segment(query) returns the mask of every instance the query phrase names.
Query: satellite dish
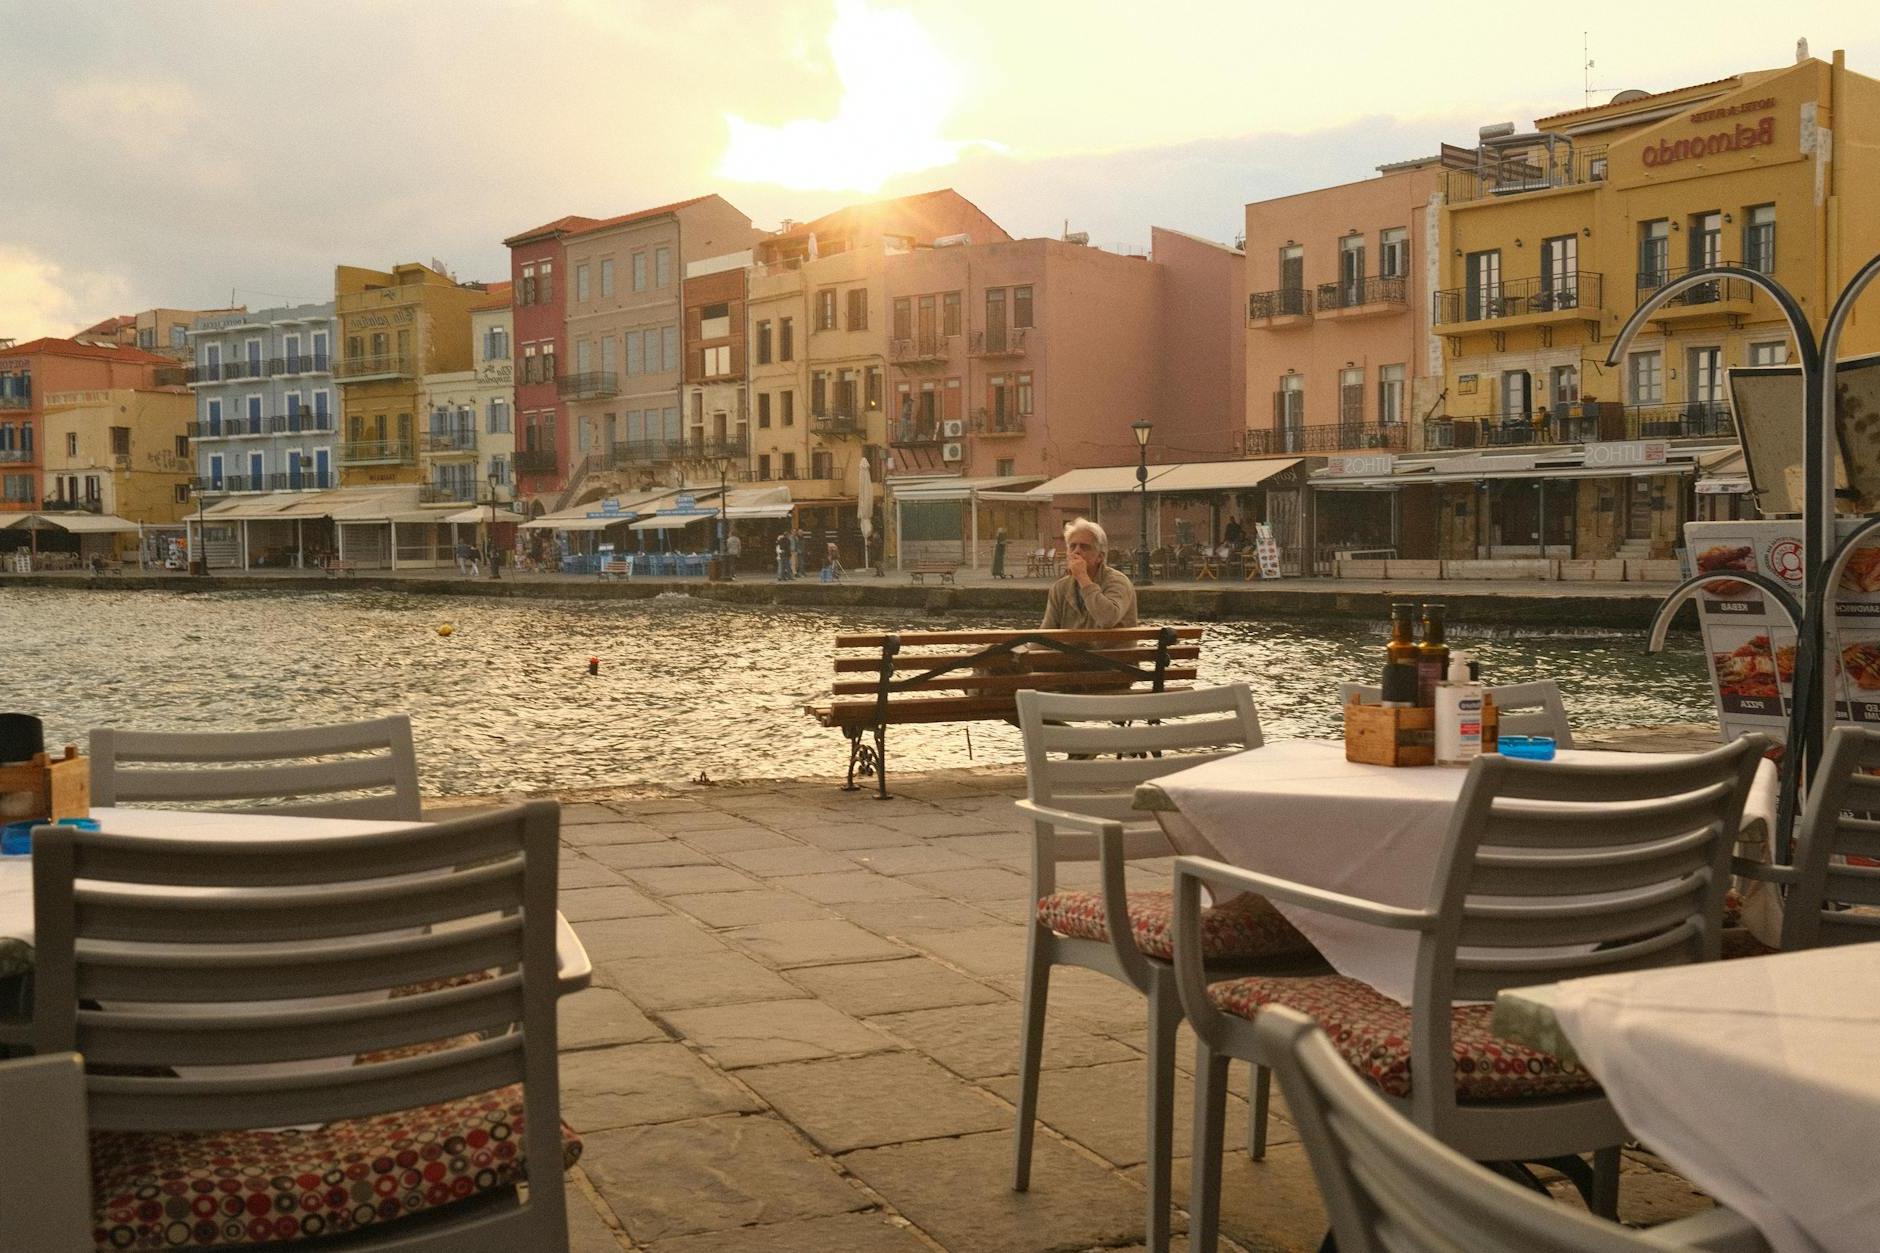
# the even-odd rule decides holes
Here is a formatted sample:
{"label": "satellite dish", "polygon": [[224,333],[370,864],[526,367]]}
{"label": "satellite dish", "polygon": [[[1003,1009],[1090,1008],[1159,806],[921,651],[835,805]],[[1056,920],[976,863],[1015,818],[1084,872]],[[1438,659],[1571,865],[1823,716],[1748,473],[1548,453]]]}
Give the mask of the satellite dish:
{"label": "satellite dish", "polygon": [[1615,105],[1629,103],[1639,100],[1648,98],[1652,93],[1639,89],[1626,89],[1615,94],[1610,103]]}

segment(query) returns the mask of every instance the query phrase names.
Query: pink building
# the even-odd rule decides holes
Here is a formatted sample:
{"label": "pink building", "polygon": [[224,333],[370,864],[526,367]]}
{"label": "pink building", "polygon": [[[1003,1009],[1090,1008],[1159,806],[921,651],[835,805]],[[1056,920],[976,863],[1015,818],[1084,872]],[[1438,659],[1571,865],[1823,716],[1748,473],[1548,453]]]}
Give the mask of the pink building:
{"label": "pink building", "polygon": [[173,360],[134,348],[88,344],[69,339],[45,338],[0,349],[0,511],[18,512],[39,509],[43,496],[42,422],[44,396],[73,391],[102,391],[117,388],[152,389],[161,383],[178,382]]}

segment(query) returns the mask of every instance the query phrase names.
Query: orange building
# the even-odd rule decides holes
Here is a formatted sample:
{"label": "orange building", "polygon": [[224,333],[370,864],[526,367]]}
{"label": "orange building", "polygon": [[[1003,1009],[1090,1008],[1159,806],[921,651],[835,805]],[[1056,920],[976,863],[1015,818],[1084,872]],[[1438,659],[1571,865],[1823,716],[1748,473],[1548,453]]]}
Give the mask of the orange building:
{"label": "orange building", "polygon": [[176,362],[135,348],[82,343],[71,339],[43,338],[0,350],[0,511],[19,512],[37,510],[45,496],[43,488],[43,419],[45,398],[50,394],[120,388],[151,389],[168,380]]}

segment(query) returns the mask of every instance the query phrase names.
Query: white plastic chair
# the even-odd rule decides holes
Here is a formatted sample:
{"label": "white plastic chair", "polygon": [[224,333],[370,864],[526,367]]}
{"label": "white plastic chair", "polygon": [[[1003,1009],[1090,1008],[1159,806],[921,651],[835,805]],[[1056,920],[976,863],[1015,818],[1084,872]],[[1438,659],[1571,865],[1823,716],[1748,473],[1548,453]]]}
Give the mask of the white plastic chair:
{"label": "white plastic chair", "polygon": [[[111,1202],[151,1186],[152,1172],[212,1152],[265,1179],[286,1178],[291,1200],[267,1212],[307,1215],[297,1177],[344,1170],[343,1154],[375,1165],[368,1186],[389,1182],[376,1205],[360,1207],[345,1196],[318,1210],[328,1236],[354,1227],[358,1247],[416,1253],[565,1247],[567,1238],[556,1047],[558,806],[536,802],[461,820],[367,834],[237,844],[41,827],[35,831],[36,1051],[79,1051],[86,1059],[98,1227],[136,1237],[145,1217]],[[466,1147],[442,1160],[451,1178],[405,1182],[397,1147],[460,1141]],[[291,1136],[260,1130],[299,1124],[320,1128]],[[529,1166],[526,1204],[516,1189]]]}
{"label": "white plastic chair", "polygon": [[398,715],[350,724],[229,732],[152,732],[105,728],[90,732],[92,804],[102,806],[149,803],[165,805],[203,804],[217,808],[323,817],[418,821],[423,817],[409,717]]}
{"label": "white plastic chair", "polygon": [[0,1136],[0,1249],[52,1253],[94,1253],[84,1080],[81,1059],[67,1052],[0,1062],[0,1110],[4,1111],[6,1133]]}
{"label": "white plastic chair", "polygon": [[1635,1253],[1671,1249],[1766,1251],[1766,1242],[1744,1218],[1728,1210],[1714,1209],[1639,1233],[1579,1213],[1480,1167],[1405,1119],[1356,1074],[1313,1020],[1281,1006],[1261,1012],[1254,1031],[1260,1048],[1273,1067],[1311,1163],[1341,1253]]}
{"label": "white plastic chair", "polygon": [[[1176,973],[1183,1007],[1198,1039],[1190,1246],[1196,1253],[1213,1253],[1218,1236],[1222,1124],[1228,1058],[1270,1062],[1254,1028],[1266,1005],[1284,1005],[1313,1014],[1413,1122],[1470,1159],[1556,1161],[1593,1151],[1592,1208],[1606,1217],[1616,1213],[1619,1151],[1627,1132],[1591,1079],[1540,1053],[1488,1038],[1485,1005],[1503,989],[1595,974],[1715,959],[1719,956],[1723,898],[1745,798],[1768,739],[1754,734],[1690,758],[1591,763],[1537,762],[1486,754],[1470,766],[1425,908],[1392,907],[1203,859],[1185,856],[1176,862]],[[1419,933],[1415,991],[1408,1009],[1352,978],[1253,978],[1214,982],[1203,966],[1200,901],[1203,886],[1247,892],[1348,920]],[[1461,1053],[1482,1052],[1465,1072]]]}
{"label": "white plastic chair", "polygon": [[[1146,1244],[1153,1253],[1165,1253],[1170,1233],[1174,1044],[1181,1011],[1172,976],[1168,893],[1128,891],[1126,861],[1169,856],[1173,851],[1156,821],[1132,806],[1136,784],[1262,744],[1257,716],[1247,684],[1160,694],[1072,695],[1025,690],[1016,695],[1026,752],[1029,797],[1016,807],[1035,822],[1030,895],[1035,908],[1028,940],[1014,1153],[1014,1188],[1028,1189],[1051,966],[1064,963],[1099,971],[1138,991],[1147,999],[1148,1035]],[[1251,897],[1210,913],[1210,970],[1323,969],[1316,951],[1266,903]],[[1102,884],[1096,892],[1059,890],[1059,864],[1098,862]],[[1255,1068],[1252,1152],[1263,1154],[1269,1075]]]}
{"label": "white plastic chair", "polygon": [[[1880,731],[1842,725],[1831,729],[1798,826],[1792,865],[1782,867],[1738,859],[1733,865],[1738,874],[1789,886],[1782,919],[1781,950],[1786,951],[1826,945],[1880,942],[1880,868],[1853,860],[1880,860],[1880,776],[1868,772],[1880,770]],[[1741,955],[1766,951],[1757,946]]]}

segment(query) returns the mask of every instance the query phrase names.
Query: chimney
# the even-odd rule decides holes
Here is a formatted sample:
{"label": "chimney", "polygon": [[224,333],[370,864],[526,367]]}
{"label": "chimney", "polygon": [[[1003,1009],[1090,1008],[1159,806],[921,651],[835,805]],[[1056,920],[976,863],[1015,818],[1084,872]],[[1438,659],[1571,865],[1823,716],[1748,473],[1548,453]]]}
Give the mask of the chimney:
{"label": "chimney", "polygon": [[1809,60],[1809,53],[1808,42],[1805,36],[1797,39],[1796,46],[1796,62],[1799,64]]}

